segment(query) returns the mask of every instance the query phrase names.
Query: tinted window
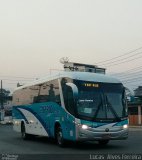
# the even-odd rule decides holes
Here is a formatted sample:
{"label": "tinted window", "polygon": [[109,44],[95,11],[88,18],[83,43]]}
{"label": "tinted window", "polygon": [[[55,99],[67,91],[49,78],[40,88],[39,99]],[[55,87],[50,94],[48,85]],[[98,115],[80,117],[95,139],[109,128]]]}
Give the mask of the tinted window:
{"label": "tinted window", "polygon": [[74,107],[74,101],[73,92],[70,86],[66,85],[66,83],[72,82],[72,80],[68,78],[63,78],[61,81],[61,83],[63,95],[65,107],[69,113],[73,114],[73,116],[75,112]]}
{"label": "tinted window", "polygon": [[60,97],[59,89],[58,80],[52,80],[54,81],[47,82],[40,85],[39,84],[38,95],[36,96],[34,96],[33,101],[34,103],[47,102],[55,102],[59,104],[61,104]]}
{"label": "tinted window", "polygon": [[52,80],[54,81],[47,82],[40,84],[24,88],[20,90],[17,90],[14,94],[13,99],[14,105],[22,105],[35,103],[50,102],[55,102],[59,104],[61,104],[60,97],[59,89],[58,80]]}

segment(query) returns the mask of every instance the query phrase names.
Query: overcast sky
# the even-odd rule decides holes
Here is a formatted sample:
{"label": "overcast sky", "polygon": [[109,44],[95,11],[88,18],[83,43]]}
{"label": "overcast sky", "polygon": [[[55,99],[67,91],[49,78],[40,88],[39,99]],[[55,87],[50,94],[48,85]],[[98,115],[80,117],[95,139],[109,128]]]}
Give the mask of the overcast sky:
{"label": "overcast sky", "polygon": [[[118,56],[142,46],[142,0],[0,0],[0,79],[7,79],[3,76],[9,76],[8,80],[4,80],[4,86],[13,88],[15,81],[10,81],[11,76],[31,77],[35,78],[49,74],[49,69],[62,69],[62,66],[59,61],[61,57],[68,57],[70,61],[93,64]],[[108,68],[108,72],[119,72],[139,66],[141,62],[141,59],[128,63]]]}

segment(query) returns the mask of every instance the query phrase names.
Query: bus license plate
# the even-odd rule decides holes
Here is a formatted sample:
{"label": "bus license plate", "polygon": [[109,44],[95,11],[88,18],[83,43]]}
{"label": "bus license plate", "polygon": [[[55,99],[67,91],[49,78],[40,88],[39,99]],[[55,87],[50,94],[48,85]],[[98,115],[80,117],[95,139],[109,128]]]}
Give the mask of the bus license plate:
{"label": "bus license plate", "polygon": [[110,139],[111,135],[109,134],[104,134],[106,135],[102,135],[102,139]]}

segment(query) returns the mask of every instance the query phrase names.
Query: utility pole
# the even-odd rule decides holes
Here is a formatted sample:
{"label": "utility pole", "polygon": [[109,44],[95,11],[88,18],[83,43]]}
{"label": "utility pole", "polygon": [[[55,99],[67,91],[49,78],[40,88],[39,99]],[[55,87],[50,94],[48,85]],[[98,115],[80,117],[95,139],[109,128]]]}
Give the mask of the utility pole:
{"label": "utility pole", "polygon": [[3,100],[3,88],[2,81],[1,79],[1,83],[0,94],[0,102],[1,106],[0,111],[0,121],[3,121],[4,119],[4,113]]}
{"label": "utility pole", "polygon": [[1,105],[1,110],[3,110],[3,91],[2,80],[1,81],[1,97],[0,95],[1,101],[0,99],[1,103],[0,101]]}

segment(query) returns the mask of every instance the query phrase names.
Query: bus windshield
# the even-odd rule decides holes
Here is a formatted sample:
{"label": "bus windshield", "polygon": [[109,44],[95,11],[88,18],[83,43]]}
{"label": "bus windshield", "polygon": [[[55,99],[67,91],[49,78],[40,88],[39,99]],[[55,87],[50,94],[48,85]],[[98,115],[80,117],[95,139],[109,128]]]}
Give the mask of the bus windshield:
{"label": "bus windshield", "polygon": [[78,117],[82,119],[100,121],[119,121],[123,118],[127,117],[127,109],[125,99],[125,93],[124,88],[122,84],[99,83],[96,83],[81,81],[75,81],[75,83],[78,88],[78,96],[75,107]]}

